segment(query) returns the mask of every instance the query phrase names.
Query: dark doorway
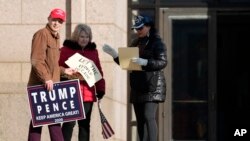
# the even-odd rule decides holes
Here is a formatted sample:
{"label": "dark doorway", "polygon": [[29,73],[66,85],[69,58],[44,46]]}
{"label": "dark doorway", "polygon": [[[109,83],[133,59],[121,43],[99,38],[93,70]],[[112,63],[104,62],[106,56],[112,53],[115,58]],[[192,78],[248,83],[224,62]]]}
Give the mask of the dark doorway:
{"label": "dark doorway", "polygon": [[[217,69],[217,85],[217,92],[218,124],[218,141],[226,141],[230,139],[239,141],[244,140],[250,135],[250,118],[249,114],[250,110],[250,104],[249,81],[249,65],[250,55],[249,51],[250,45],[250,12],[234,12],[230,13],[219,13],[217,19],[217,49],[218,47],[217,56],[218,60]],[[249,133],[243,136],[234,136],[236,129],[247,129]]]}

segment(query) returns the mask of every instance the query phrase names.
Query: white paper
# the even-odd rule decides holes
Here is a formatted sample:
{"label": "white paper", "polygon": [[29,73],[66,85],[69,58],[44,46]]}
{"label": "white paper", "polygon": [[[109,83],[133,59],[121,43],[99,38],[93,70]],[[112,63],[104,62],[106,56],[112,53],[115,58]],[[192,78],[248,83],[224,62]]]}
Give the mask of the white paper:
{"label": "white paper", "polygon": [[90,87],[94,86],[95,83],[101,79],[102,79],[102,76],[100,72],[96,66],[93,61],[83,56],[78,53],[76,53],[73,55],[64,62],[71,68],[73,68],[77,70],[83,77],[89,86]]}
{"label": "white paper", "polygon": [[131,59],[135,57],[139,57],[139,48],[137,47],[121,47],[123,48],[118,48],[119,58],[119,62],[122,69],[127,70],[142,70],[141,66],[131,61]]}

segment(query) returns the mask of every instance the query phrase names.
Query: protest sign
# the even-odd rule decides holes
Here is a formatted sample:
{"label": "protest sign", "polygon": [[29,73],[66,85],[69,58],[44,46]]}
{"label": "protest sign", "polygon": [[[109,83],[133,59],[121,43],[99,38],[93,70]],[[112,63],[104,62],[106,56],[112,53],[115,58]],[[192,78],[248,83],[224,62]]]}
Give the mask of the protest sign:
{"label": "protest sign", "polygon": [[79,85],[79,81],[80,80],[76,79],[74,80],[64,81],[56,83],[54,83],[54,89],[51,91],[47,91],[44,85],[29,86],[27,87],[28,97],[30,108],[32,119],[33,126],[35,127],[70,121],[82,119],[85,119],[85,113],[82,100],[81,93]]}
{"label": "protest sign", "polygon": [[84,79],[90,87],[94,86],[94,84],[102,78],[102,76],[98,69],[92,60],[89,59],[83,56],[78,53],[76,53],[73,55],[67,60],[65,62],[70,68],[74,68],[75,69],[82,75]]}

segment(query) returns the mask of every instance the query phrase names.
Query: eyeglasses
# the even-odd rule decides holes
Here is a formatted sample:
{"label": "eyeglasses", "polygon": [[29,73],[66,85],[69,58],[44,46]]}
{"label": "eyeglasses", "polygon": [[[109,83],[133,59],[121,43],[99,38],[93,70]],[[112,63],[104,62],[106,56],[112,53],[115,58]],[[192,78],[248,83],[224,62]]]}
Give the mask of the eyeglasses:
{"label": "eyeglasses", "polygon": [[139,28],[134,29],[137,31],[139,31],[143,29],[145,27],[143,26]]}

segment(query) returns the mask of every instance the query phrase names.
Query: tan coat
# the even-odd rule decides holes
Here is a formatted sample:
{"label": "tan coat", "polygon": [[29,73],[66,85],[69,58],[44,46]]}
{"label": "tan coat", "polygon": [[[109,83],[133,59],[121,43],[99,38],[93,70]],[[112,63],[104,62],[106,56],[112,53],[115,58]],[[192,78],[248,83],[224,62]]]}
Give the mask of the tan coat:
{"label": "tan coat", "polygon": [[35,33],[32,40],[31,56],[31,65],[32,65],[28,83],[28,86],[35,85],[44,84],[46,81],[51,80],[54,82],[56,82],[60,81],[60,68],[58,63],[59,59],[60,52],[59,50],[60,46],[60,42],[59,35],[52,32],[48,25],[46,27],[41,29]]}

